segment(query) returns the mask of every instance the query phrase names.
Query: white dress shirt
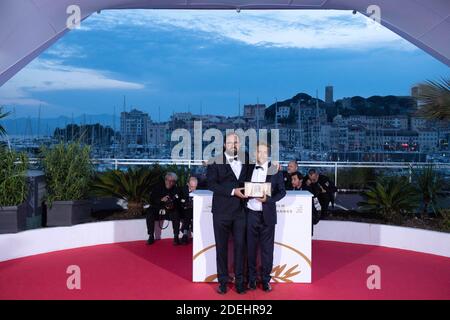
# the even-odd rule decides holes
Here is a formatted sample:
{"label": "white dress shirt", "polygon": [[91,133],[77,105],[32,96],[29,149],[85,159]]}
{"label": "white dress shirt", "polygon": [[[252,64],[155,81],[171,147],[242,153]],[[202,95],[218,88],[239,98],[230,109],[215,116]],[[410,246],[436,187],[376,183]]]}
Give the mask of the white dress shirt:
{"label": "white dress shirt", "polygon": [[[234,160],[235,156],[231,156],[226,153],[225,154],[225,155],[227,163],[229,163],[235,176],[236,176],[236,179],[239,179],[242,169],[242,161],[238,159],[236,160]],[[231,193],[232,196],[234,196],[234,188]]]}
{"label": "white dress shirt", "polygon": [[[266,180],[268,169],[268,161],[261,165],[257,164],[256,164],[252,174],[251,182],[266,182]],[[262,203],[256,199],[250,199],[247,204],[248,208],[254,211],[262,211]],[[259,168],[259,166],[261,167],[263,168]],[[258,165],[258,170],[257,168]]]}
{"label": "white dress shirt", "polygon": [[242,161],[238,159],[236,160],[233,159],[236,157],[231,156],[226,153],[225,152],[225,156],[227,161],[230,165],[237,179],[239,179],[241,173],[242,167]]}

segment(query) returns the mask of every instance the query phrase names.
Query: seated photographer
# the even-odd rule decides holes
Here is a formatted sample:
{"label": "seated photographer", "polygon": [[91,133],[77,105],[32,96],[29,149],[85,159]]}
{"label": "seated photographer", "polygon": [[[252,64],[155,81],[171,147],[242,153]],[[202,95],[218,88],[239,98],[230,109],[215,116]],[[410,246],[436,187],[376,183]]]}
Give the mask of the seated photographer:
{"label": "seated photographer", "polygon": [[149,244],[154,244],[154,228],[156,220],[171,220],[174,233],[174,238],[173,245],[180,245],[179,233],[180,231],[180,213],[178,189],[176,185],[178,179],[176,174],[172,172],[168,172],[165,176],[163,183],[155,187],[150,195],[150,207],[148,211],[146,219],[149,238],[147,242]]}
{"label": "seated photographer", "polygon": [[181,222],[182,220],[182,225],[181,229],[183,234],[181,242],[183,244],[188,244],[189,240],[189,231],[192,231],[193,213],[193,198],[192,193],[197,189],[198,181],[197,177],[191,176],[188,181],[187,185],[182,188],[180,194],[180,204],[182,211]]}

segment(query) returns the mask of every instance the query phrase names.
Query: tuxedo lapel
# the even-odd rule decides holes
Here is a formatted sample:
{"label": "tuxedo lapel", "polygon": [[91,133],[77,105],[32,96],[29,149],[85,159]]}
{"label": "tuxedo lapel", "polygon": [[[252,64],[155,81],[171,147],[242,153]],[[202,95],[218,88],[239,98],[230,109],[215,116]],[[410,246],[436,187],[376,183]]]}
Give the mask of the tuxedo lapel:
{"label": "tuxedo lapel", "polygon": [[226,159],[225,157],[224,162],[225,160],[224,165],[224,167],[226,171],[226,174],[229,175],[230,175],[236,179],[236,177],[231,167],[231,166]]}
{"label": "tuxedo lapel", "polygon": [[[245,177],[243,177],[247,182],[251,182],[252,177],[254,169],[255,169],[255,164],[251,164],[247,165],[243,165],[243,172],[245,167],[246,169],[246,173]],[[242,171],[241,174],[242,176]]]}
{"label": "tuxedo lapel", "polygon": [[[236,176],[230,164],[225,155],[225,153],[223,153],[223,161],[226,172],[227,175],[231,175],[236,181],[240,181],[241,177],[245,179],[245,167],[246,166],[242,165],[240,174],[239,178],[236,178]],[[244,177],[242,176],[244,173]]]}
{"label": "tuxedo lapel", "polygon": [[242,162],[241,170],[240,175],[238,180],[241,181],[245,181],[247,178],[247,174],[248,166],[243,163],[245,162]]}
{"label": "tuxedo lapel", "polygon": [[[266,176],[266,182],[271,182],[272,179],[272,175],[269,174],[269,171]],[[271,164],[269,161],[268,166],[268,172],[270,167],[271,167]]]}

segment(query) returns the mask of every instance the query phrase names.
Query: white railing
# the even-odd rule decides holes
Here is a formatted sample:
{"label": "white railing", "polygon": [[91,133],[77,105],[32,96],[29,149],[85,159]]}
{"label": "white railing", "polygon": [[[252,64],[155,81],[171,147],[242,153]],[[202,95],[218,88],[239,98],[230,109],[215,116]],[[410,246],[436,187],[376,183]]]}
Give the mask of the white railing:
{"label": "white railing", "polygon": [[[450,163],[437,163],[415,162],[343,162],[321,161],[297,161],[299,168],[331,168],[334,173],[334,181],[337,186],[338,184],[338,169],[363,168],[386,169],[395,169],[408,170],[409,181],[411,182],[414,169],[418,169],[432,165],[439,170],[447,170],[450,175]],[[117,169],[121,167],[145,165],[152,165],[156,164],[163,165],[182,165],[190,167],[195,166],[201,166],[205,164],[205,160],[157,159],[122,159],[100,158],[94,158],[92,161],[94,165],[102,165]],[[38,158],[33,158],[29,160],[32,163],[38,163]],[[289,161],[280,161],[280,164],[285,167]]]}

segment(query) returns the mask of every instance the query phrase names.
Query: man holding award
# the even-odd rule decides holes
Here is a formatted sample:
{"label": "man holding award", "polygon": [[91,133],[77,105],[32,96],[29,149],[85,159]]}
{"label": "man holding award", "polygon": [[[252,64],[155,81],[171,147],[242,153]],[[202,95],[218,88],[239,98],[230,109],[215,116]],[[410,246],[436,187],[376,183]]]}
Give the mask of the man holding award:
{"label": "man holding award", "polygon": [[250,165],[245,185],[245,196],[248,197],[247,208],[248,213],[247,222],[248,275],[249,289],[254,290],[257,288],[257,269],[256,265],[257,261],[257,249],[259,244],[261,251],[261,271],[262,289],[269,293],[272,289],[270,283],[273,261],[275,226],[277,222],[276,202],[282,199],[286,194],[282,172],[278,171],[278,167],[268,161],[269,147],[267,143],[259,143],[256,152],[256,164]]}
{"label": "man holding award", "polygon": [[236,133],[231,133],[226,136],[224,146],[224,152],[215,158],[211,160],[207,167],[207,179],[208,187],[213,193],[212,206],[214,234],[216,245],[216,256],[217,272],[219,285],[217,290],[219,294],[225,294],[227,291],[227,283],[229,282],[228,265],[228,243],[230,235],[233,235],[234,266],[236,291],[240,294],[245,293],[244,280],[244,263],[246,220],[244,187],[244,183],[247,176],[248,165],[247,156],[239,157],[240,144],[239,137]]}

